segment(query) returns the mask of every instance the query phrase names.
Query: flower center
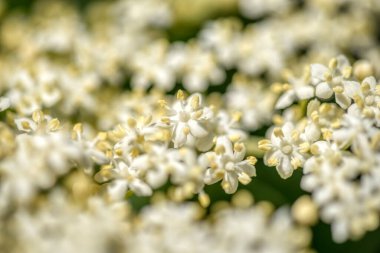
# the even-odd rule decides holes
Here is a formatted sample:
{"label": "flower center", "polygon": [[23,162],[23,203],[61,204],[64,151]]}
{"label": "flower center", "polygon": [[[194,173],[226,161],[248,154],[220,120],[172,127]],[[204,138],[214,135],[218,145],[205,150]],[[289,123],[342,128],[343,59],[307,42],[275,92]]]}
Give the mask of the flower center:
{"label": "flower center", "polygon": [[288,154],[292,153],[293,149],[292,146],[288,143],[284,143],[281,147],[281,151],[285,154],[290,155]]}
{"label": "flower center", "polygon": [[228,171],[234,171],[234,163],[232,162],[228,162],[225,167],[225,170]]}
{"label": "flower center", "polygon": [[179,120],[182,122],[186,122],[190,119],[190,115],[186,112],[185,111],[181,111],[180,113],[179,111]]}

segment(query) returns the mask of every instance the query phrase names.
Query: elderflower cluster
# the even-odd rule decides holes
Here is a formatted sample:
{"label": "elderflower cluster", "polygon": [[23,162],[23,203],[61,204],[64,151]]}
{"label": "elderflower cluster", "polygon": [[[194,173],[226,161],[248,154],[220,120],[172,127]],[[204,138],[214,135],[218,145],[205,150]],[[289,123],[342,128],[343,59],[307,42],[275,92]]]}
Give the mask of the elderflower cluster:
{"label": "elderflower cluster", "polygon": [[[339,243],[350,238],[360,238],[367,231],[376,229],[379,223],[378,214],[380,210],[380,197],[378,193],[379,171],[379,142],[380,134],[379,123],[380,103],[379,84],[373,76],[359,78],[353,75],[353,69],[346,57],[341,55],[331,59],[328,66],[320,64],[311,64],[308,73],[309,77],[301,88],[285,84],[286,90],[278,100],[277,108],[283,108],[293,103],[293,99],[300,102],[297,106],[286,108],[277,125],[268,132],[270,138],[259,141],[259,147],[265,151],[264,162],[269,166],[275,166],[282,178],[289,178],[294,170],[303,167],[303,175],[300,186],[305,190],[312,193],[312,199],[319,206],[321,219],[332,224],[333,239]],[[304,114],[296,116],[295,107],[304,110]],[[303,95],[296,95],[296,89]]]}
{"label": "elderflower cluster", "polygon": [[380,231],[380,56],[379,30],[380,0],[306,1],[278,0],[259,1],[255,0],[136,0],[92,1],[35,0],[19,9],[19,2],[0,0],[0,252],[18,253],[73,252],[117,253],[138,252],[222,252],[302,252],[327,251],[319,242],[325,238],[316,224],[324,221],[331,229],[331,244],[363,239],[369,231]]}

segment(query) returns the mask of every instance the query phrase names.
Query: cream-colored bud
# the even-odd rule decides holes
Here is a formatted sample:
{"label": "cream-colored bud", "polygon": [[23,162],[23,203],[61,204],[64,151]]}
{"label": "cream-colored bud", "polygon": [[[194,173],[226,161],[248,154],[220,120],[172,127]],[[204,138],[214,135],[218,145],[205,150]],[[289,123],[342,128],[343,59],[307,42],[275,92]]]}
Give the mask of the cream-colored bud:
{"label": "cream-colored bud", "polygon": [[304,195],[297,199],[295,203],[293,205],[291,210],[292,214],[292,215],[296,221],[303,225],[307,225],[308,226],[316,224],[316,223],[318,219],[318,212],[317,207],[310,197],[308,195]]}

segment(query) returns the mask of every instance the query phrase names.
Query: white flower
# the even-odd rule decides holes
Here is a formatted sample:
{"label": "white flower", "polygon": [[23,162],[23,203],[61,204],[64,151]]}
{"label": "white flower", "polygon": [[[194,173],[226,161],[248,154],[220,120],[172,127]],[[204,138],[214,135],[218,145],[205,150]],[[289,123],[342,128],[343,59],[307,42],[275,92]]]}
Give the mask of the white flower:
{"label": "white flower", "polygon": [[310,70],[306,69],[303,76],[299,78],[294,77],[291,73],[288,73],[287,82],[288,80],[289,85],[284,85],[286,89],[284,93],[280,96],[275,106],[276,109],[283,109],[289,106],[294,102],[300,100],[305,100],[314,97],[314,87],[310,85]]}
{"label": "white flower", "polygon": [[132,59],[131,66],[133,72],[132,81],[131,79],[132,86],[139,88],[146,89],[150,86],[154,86],[161,89],[166,90],[170,90],[174,87],[175,83],[175,76],[174,69],[169,64],[167,57],[167,49],[168,47],[167,42],[160,41],[148,46],[146,49],[139,51],[136,54]]}
{"label": "white flower", "polygon": [[233,112],[240,112],[241,122],[242,127],[246,130],[253,131],[258,129],[264,125],[269,124],[273,115],[273,108],[276,96],[260,82],[253,81],[245,76],[244,75],[236,74],[233,78],[232,84],[229,86],[227,91],[224,96],[225,98],[227,108]]}
{"label": "white flower", "polygon": [[122,200],[125,196],[128,190],[131,190],[139,196],[150,196],[152,193],[152,189],[147,183],[143,181],[142,176],[142,171],[137,167],[132,165],[128,165],[125,161],[121,161],[116,164],[114,168],[110,168],[102,169],[95,177],[96,180],[101,183],[111,181],[111,182],[107,184],[107,191],[109,195],[112,200]]}
{"label": "white flower", "polygon": [[380,87],[377,83],[375,78],[371,76],[364,79],[361,84],[359,89],[353,91],[351,97],[354,101],[354,104],[352,106],[356,107],[360,110],[363,117],[370,119],[374,119],[378,128],[380,125]]}
{"label": "white flower", "polygon": [[266,165],[271,166],[275,166],[280,176],[285,179],[291,176],[294,170],[300,167],[302,167],[305,160],[305,154],[301,150],[300,143],[301,145],[300,133],[295,129],[293,124],[287,121],[281,128],[279,127],[274,128],[271,134],[270,140],[265,139],[259,142],[259,148],[265,151],[264,161]]}
{"label": "white flower", "polygon": [[310,232],[305,228],[296,225],[292,219],[289,210],[283,207],[272,214],[263,206],[258,205],[245,209],[232,208],[221,211],[216,214],[216,223],[213,230],[218,240],[217,252],[234,252],[238,253],[255,252],[287,252],[285,253],[302,252],[310,242],[311,238]]}
{"label": "white flower", "polygon": [[247,184],[251,182],[251,177],[256,176],[256,170],[254,166],[256,162],[256,158],[252,157],[248,157],[247,160],[244,160],[246,150],[244,144],[238,143],[233,144],[227,137],[223,136],[218,138],[216,144],[215,151],[206,153],[204,159],[207,159],[209,168],[206,170],[205,181],[206,184],[213,184],[221,180],[223,180],[221,184],[226,193],[231,194],[237,191],[238,183]]}
{"label": "white flower", "polygon": [[41,190],[48,190],[55,186],[56,181],[61,177],[77,166],[81,166],[84,162],[85,156],[79,146],[71,140],[69,135],[61,131],[50,133],[29,134],[23,133],[15,138],[16,148],[9,156],[0,161],[0,173],[2,176],[0,191],[0,195],[3,200],[5,199],[8,205],[12,203],[23,204],[29,203],[36,195]]}
{"label": "white flower", "polygon": [[203,189],[204,183],[204,179],[206,167],[200,160],[195,150],[185,147],[178,150],[174,149],[170,150],[170,157],[172,158],[170,164],[169,164],[172,169],[171,174],[171,182],[175,185],[179,187],[190,187],[191,194],[198,193]]}
{"label": "white flower", "polygon": [[182,81],[185,89],[190,92],[201,92],[207,90],[209,84],[218,85],[225,81],[226,75],[222,68],[220,68],[214,55],[211,51],[204,48],[194,41],[193,43],[183,44],[178,43],[173,45],[168,57],[172,67],[175,68],[178,75],[182,77]]}
{"label": "white flower", "polygon": [[207,23],[200,33],[200,43],[215,52],[218,61],[222,64],[227,68],[231,68],[236,65],[238,58],[238,50],[241,37],[240,29],[243,27],[240,21],[236,19],[223,19]]}
{"label": "white flower", "polygon": [[167,124],[171,127],[172,131],[174,147],[176,148],[181,147],[190,141],[190,136],[194,138],[196,147],[202,151],[207,151],[212,147],[213,133],[209,130],[211,122],[213,119],[213,113],[209,107],[203,106],[202,98],[200,94],[192,94],[189,98],[185,99],[182,91],[180,90],[177,94],[178,100],[174,103],[172,107],[166,107],[168,110],[168,116],[162,119],[163,123]]}
{"label": "white flower", "polygon": [[23,252],[42,253],[47,253],[53,251],[58,253],[79,252],[108,253],[110,248],[122,251],[126,250],[126,243],[124,236],[128,231],[129,225],[123,213],[127,213],[127,206],[122,203],[107,203],[99,197],[94,197],[86,201],[80,206],[70,201],[72,196],[66,196],[63,191],[56,190],[49,194],[47,200],[41,201],[39,207],[33,210],[23,209],[17,210],[11,220],[13,225],[9,227],[5,233],[9,233],[13,241],[17,242],[17,248]]}
{"label": "white flower", "polygon": [[218,136],[222,136],[224,135],[233,140],[237,141],[241,141],[247,139],[247,133],[240,129],[239,122],[241,120],[242,114],[238,112],[235,113],[231,115],[227,113],[227,112],[223,110],[219,110],[216,116],[217,125],[216,128],[216,132]]}
{"label": "white flower", "polygon": [[369,119],[363,118],[361,116],[357,110],[355,110],[355,107],[350,107],[347,112],[343,117],[340,123],[340,127],[332,132],[332,139],[338,143],[343,149],[352,145],[355,149],[363,150],[367,149],[369,146],[368,142],[369,138],[373,136],[380,131],[373,125],[373,121]]}
{"label": "white flower", "polygon": [[380,197],[378,193],[380,179],[380,175],[378,154],[370,150],[362,153],[352,153],[348,151],[341,151],[336,144],[332,144],[324,141],[313,143],[311,150],[314,156],[308,159],[304,165],[304,175],[301,182],[301,187],[307,191],[312,192],[312,198],[321,210],[320,217],[324,221],[332,224],[332,232],[334,241],[339,242],[343,242],[350,238],[355,239],[360,238],[366,231],[376,229],[379,223],[378,212],[380,205]]}
{"label": "white flower", "polygon": [[324,99],[329,99],[335,93],[335,101],[345,110],[351,103],[351,98],[355,93],[355,91],[359,89],[359,84],[354,81],[348,81],[352,73],[352,69],[347,58],[341,55],[336,58],[333,58],[329,63],[329,68],[321,64],[311,64],[311,76],[312,84],[315,85],[316,93],[316,97]]}

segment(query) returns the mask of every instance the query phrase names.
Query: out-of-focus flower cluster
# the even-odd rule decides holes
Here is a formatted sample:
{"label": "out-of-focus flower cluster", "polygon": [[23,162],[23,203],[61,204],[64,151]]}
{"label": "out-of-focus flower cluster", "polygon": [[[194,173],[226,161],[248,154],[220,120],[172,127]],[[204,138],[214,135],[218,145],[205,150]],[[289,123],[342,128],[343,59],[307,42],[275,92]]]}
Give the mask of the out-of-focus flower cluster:
{"label": "out-of-focus flower cluster", "polygon": [[[312,64],[305,70],[303,82],[292,86],[292,82],[278,85],[277,89],[285,90],[277,102],[276,107],[280,109],[286,108],[278,118],[273,127],[269,129],[267,133],[269,138],[259,141],[259,148],[265,151],[264,162],[269,166],[275,166],[281,177],[286,178],[290,177],[294,170],[302,167],[304,173],[300,186],[305,190],[312,193],[312,198],[319,208],[322,220],[332,224],[332,232],[335,241],[341,242],[351,238],[360,238],[366,231],[376,229],[379,225],[380,197],[379,191],[380,169],[380,120],[380,86],[373,76],[366,77],[362,70],[353,68],[345,57],[341,55],[330,60],[327,66],[320,64]],[[300,103],[292,105],[296,100]]]}
{"label": "out-of-focus flower cluster", "polygon": [[[361,238],[366,232],[379,228],[380,200],[380,108],[380,55],[378,23],[380,4],[377,0],[354,1],[224,0],[216,7],[208,1],[170,0],[138,0],[96,1],[81,9],[65,1],[36,1],[29,13],[1,11],[0,35],[0,252],[26,252],[248,252],[313,252],[309,247],[312,236],[309,228],[320,219],[331,225],[333,240],[339,242]],[[260,169],[256,162],[262,159],[267,167],[276,167],[280,177],[289,179],[295,170],[303,170],[300,187],[311,195],[303,195],[290,207],[275,207],[267,202],[254,203],[250,191],[237,191],[241,185],[249,185]],[[201,27],[187,40],[175,40],[176,25],[186,23]],[[220,184],[217,189],[223,194],[232,194],[231,203],[216,202],[208,189],[212,184]],[[214,15],[211,9],[231,9],[230,16],[203,22]],[[151,202],[140,212],[134,204],[135,199],[147,199]],[[197,12],[201,20],[191,19]]]}

